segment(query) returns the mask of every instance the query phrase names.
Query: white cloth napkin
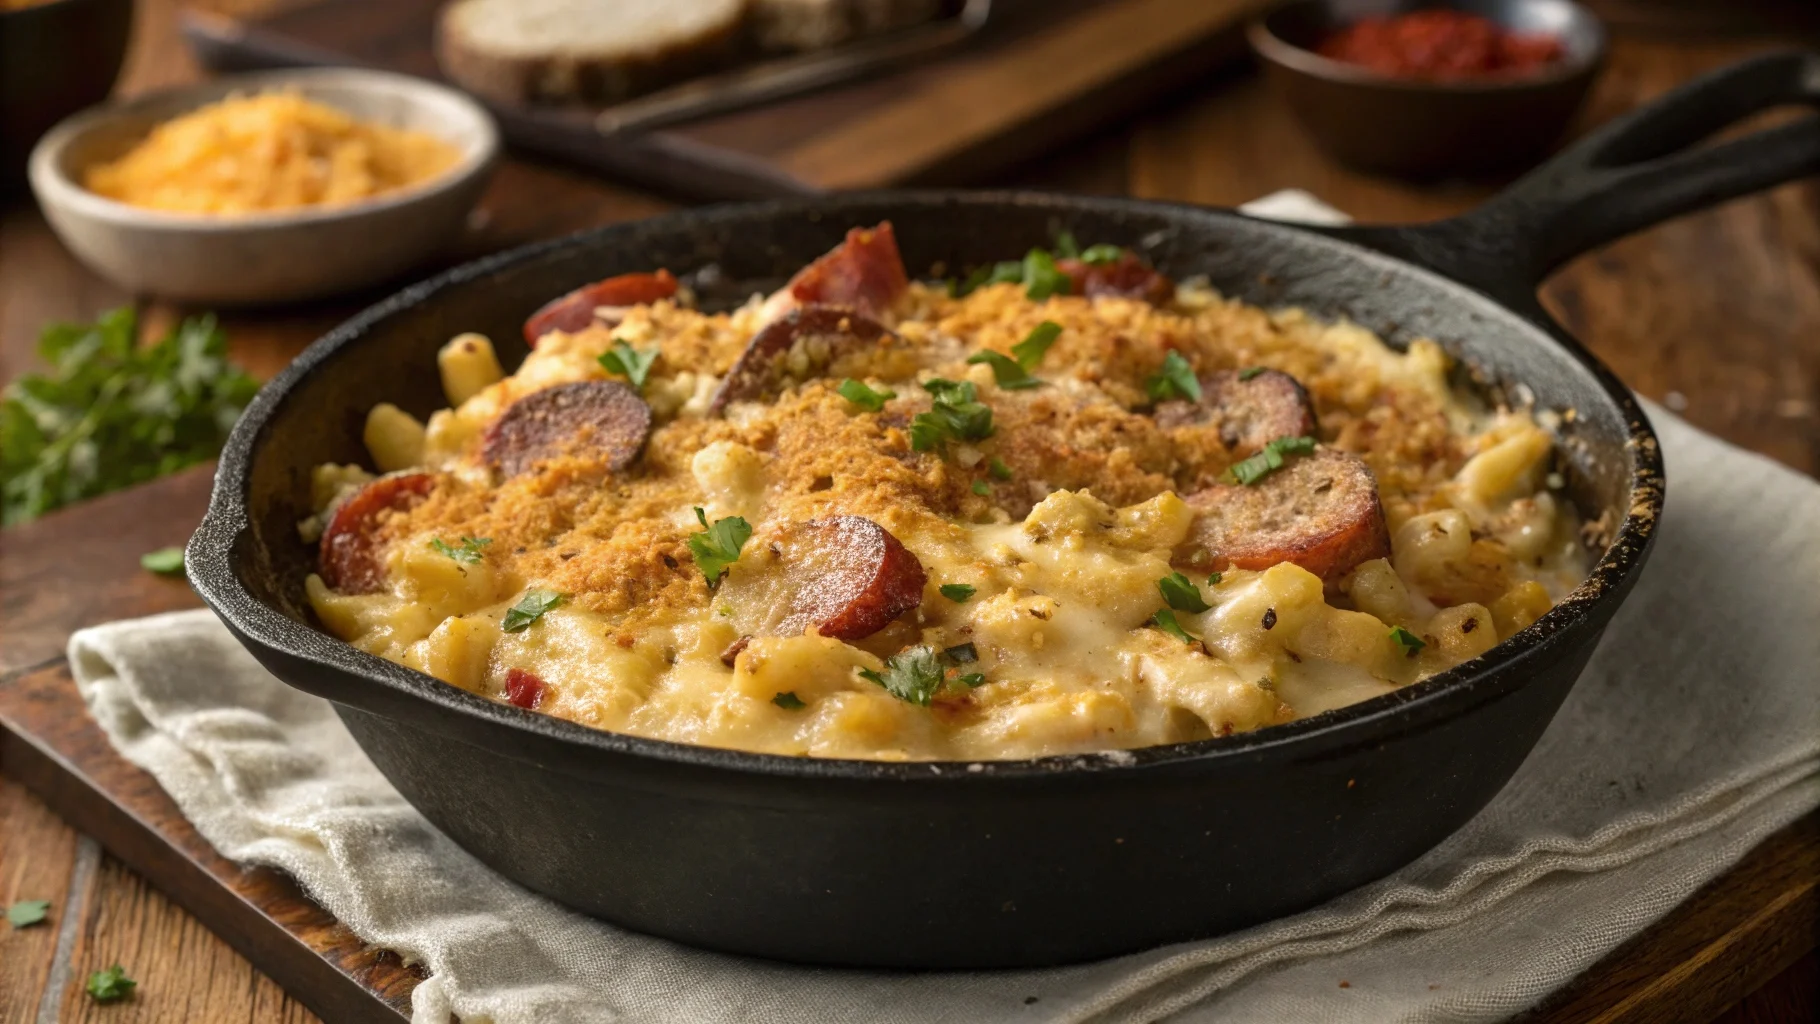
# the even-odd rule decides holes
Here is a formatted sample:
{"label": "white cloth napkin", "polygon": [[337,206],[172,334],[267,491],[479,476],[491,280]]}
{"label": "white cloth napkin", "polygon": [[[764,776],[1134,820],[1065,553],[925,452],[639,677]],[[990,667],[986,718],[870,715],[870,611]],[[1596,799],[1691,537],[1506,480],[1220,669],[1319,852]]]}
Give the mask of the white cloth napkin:
{"label": "white cloth napkin", "polygon": [[911,1024],[974,1022],[1484,1021],[1500,1019],[1533,1005],[1717,875],[1765,837],[1820,804],[1820,485],[1652,409],[1668,464],[1669,497],[1652,562],[1553,724],[1509,786],[1461,831],[1405,870],[1308,912],[1234,934],[1077,967],[1021,972],[900,974],[798,967],[695,950],[583,917],[518,888],[472,859],[404,803],[356,746],[326,702],[291,690],[263,671],[206,611],[101,625],[73,636],[69,655],[82,696],[119,751],[155,776],[205,837],[231,860],[281,868],[359,937],[429,969],[412,999],[416,1024],[594,1022],[872,1021]]}

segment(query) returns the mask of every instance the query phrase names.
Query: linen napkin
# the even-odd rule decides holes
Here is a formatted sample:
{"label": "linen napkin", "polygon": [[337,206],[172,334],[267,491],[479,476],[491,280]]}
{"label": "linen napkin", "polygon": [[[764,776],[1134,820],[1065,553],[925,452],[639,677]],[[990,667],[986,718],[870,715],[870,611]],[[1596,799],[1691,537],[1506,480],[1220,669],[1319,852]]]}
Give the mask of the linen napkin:
{"label": "linen napkin", "polygon": [[[1458,833],[1406,869],[1308,912],[1217,938],[1075,967],[1011,972],[908,974],[800,967],[697,950],[586,918],[515,886],[474,860],[404,803],[356,746],[326,702],[290,689],[266,673],[205,610],[95,626],[72,637],[69,655],[82,696],[117,748],[161,783],[203,835],[231,860],[280,868],[364,940],[428,968],[412,999],[415,1024],[557,1022],[879,1021],[894,1024],[1001,1021],[1083,1024],[1238,1021],[1492,1021],[1532,1006],[1731,865],[1762,839],[1820,804],[1820,484],[1711,437],[1652,405],[1669,471],[1669,497],[1652,562],[1538,747],[1504,791]],[[1302,220],[1332,215],[1297,201]]]}

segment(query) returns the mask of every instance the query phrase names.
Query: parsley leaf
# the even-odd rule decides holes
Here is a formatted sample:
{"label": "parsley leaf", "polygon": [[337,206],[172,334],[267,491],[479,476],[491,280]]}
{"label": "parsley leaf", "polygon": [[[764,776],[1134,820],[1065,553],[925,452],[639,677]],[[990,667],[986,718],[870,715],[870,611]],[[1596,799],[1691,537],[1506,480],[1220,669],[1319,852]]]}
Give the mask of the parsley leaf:
{"label": "parsley leaf", "polygon": [[997,384],[1001,389],[1012,390],[1035,388],[1043,383],[1040,379],[1030,376],[1022,365],[1011,358],[992,350],[983,350],[968,357],[967,364],[987,364],[991,366]]}
{"label": "parsley leaf", "polygon": [[1309,455],[1315,451],[1315,441],[1311,436],[1277,438],[1267,443],[1263,450],[1232,465],[1223,476],[1236,483],[1246,486],[1253,485],[1286,464],[1285,456],[1290,454]]}
{"label": "parsley leaf", "polygon": [[1206,580],[1206,584],[1210,587],[1216,586],[1220,584],[1222,580],[1222,572],[1215,571],[1209,574]]}
{"label": "parsley leaf", "polygon": [[943,584],[938,589],[943,596],[956,603],[963,603],[971,598],[977,592],[975,587],[965,584]]}
{"label": "parsley leaf", "polygon": [[1092,265],[1100,265],[1116,263],[1122,259],[1126,250],[1119,246],[1103,243],[1090,246],[1081,253],[1080,258],[1082,262]]}
{"label": "parsley leaf", "polygon": [[1155,402],[1174,398],[1181,398],[1197,402],[1202,398],[1201,387],[1192,367],[1180,353],[1172,349],[1167,354],[1159,372],[1146,380],[1146,388],[1149,395]]}
{"label": "parsley leaf", "polygon": [[438,538],[433,538],[428,545],[441,554],[459,563],[466,564],[478,564],[484,559],[483,548],[492,543],[492,539],[463,536],[458,545],[451,545]]}
{"label": "parsley leaf", "polygon": [[867,411],[878,412],[882,409],[886,401],[896,397],[896,393],[888,389],[876,390],[860,380],[846,378],[839,384],[837,390],[840,395],[855,405]]}
{"label": "parsley leaf", "polygon": [[990,484],[984,480],[976,479],[971,483],[971,489],[974,494],[983,497],[989,497],[992,493]]}
{"label": "parsley leaf", "polygon": [[623,339],[614,338],[614,348],[598,357],[599,364],[608,371],[625,377],[635,391],[641,393],[653,364],[660,353],[660,349],[655,347],[648,350],[635,349]]}
{"label": "parsley leaf", "polygon": [[935,377],[923,383],[923,387],[932,395],[933,403],[930,412],[918,414],[912,421],[910,434],[913,450],[932,451],[941,449],[951,440],[983,440],[994,433],[992,408],[977,400],[977,390],[971,381],[958,382]]}
{"label": "parsley leaf", "polygon": [[1195,584],[1178,571],[1157,580],[1157,585],[1167,604],[1173,609],[1195,613],[1206,612],[1210,606],[1206,603]]}
{"label": "parsley leaf", "polygon": [[1080,248],[1074,235],[1065,228],[1055,233],[1054,248],[1055,256],[1066,259],[1079,258],[1080,254]]}
{"label": "parsley leaf", "polygon": [[20,524],[61,506],[166,475],[217,456],[234,422],[257,390],[257,382],[226,360],[227,342],[212,316],[185,319],[157,344],[138,346],[135,310],[127,307],[102,314],[94,324],[52,324],[41,333],[38,350],[49,372],[21,376],[0,390],[0,525]]}
{"label": "parsley leaf", "polygon": [[520,601],[507,611],[501,622],[502,631],[510,633],[523,632],[540,619],[544,614],[560,605],[565,598],[561,593],[547,589],[533,588],[528,590]]}
{"label": "parsley leaf", "polygon": [[1026,370],[1034,369],[1041,361],[1050,347],[1060,335],[1062,327],[1054,322],[1046,320],[1037,325],[1023,340],[1012,346],[1011,353],[1021,367]]}
{"label": "parsley leaf", "polygon": [[23,928],[43,922],[51,905],[49,901],[37,900],[15,902],[6,911],[7,920],[14,929]]}
{"label": "parsley leaf", "polygon": [[963,685],[970,689],[978,687],[986,682],[986,678],[983,673],[975,672],[957,676],[955,682]]}
{"label": "parsley leaf", "polygon": [[1053,258],[1045,250],[1032,248],[1023,261],[1023,280],[1026,287],[1025,296],[1032,301],[1041,301],[1053,295],[1069,295],[1072,285],[1071,279],[1057,268]]}
{"label": "parsley leaf", "polygon": [[711,526],[708,522],[704,510],[697,506],[694,511],[704,530],[689,536],[688,543],[696,563],[712,587],[739,557],[744,544],[751,536],[752,528],[745,518],[736,516],[716,520]]}
{"label": "parsley leaf", "polygon": [[883,687],[894,696],[909,703],[927,707],[944,682],[944,670],[934,648],[926,646],[917,646],[887,658],[882,673],[864,668],[859,671],[860,676]]}
{"label": "parsley leaf", "polygon": [[1252,366],[1239,371],[1237,378],[1240,382],[1249,381],[1266,371],[1269,367],[1261,366]]}
{"label": "parsley leaf", "polygon": [[1006,481],[1012,478],[1012,471],[999,457],[992,457],[988,464],[989,475],[998,480]]}
{"label": "parsley leaf", "polygon": [[1179,623],[1173,611],[1169,609],[1160,609],[1153,614],[1150,621],[1156,628],[1167,634],[1177,638],[1188,644],[1198,643],[1199,639],[1186,631]]}
{"label": "parsley leaf", "polygon": [[786,710],[799,710],[804,708],[808,705],[798,697],[794,691],[777,693],[771,700],[773,704]]}
{"label": "parsley leaf", "polygon": [[117,963],[106,969],[92,973],[87,980],[86,990],[89,995],[98,1002],[105,1003],[114,1002],[127,998],[136,987],[137,983],[127,976],[122,966]]}
{"label": "parsley leaf", "polygon": [[184,550],[179,547],[171,546],[145,553],[140,558],[140,565],[148,571],[162,575],[173,575],[182,574],[184,567]]}
{"label": "parsley leaf", "polygon": [[1390,639],[1396,644],[1406,657],[1413,657],[1427,645],[1425,641],[1401,626],[1394,626],[1389,633]]}

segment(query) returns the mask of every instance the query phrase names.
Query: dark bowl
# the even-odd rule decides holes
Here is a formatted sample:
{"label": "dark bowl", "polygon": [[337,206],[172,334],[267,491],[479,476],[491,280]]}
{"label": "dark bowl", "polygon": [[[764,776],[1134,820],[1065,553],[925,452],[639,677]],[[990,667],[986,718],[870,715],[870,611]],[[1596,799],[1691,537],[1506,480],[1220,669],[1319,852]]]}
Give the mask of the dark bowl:
{"label": "dark bowl", "polygon": [[0,12],[0,192],[23,188],[27,157],[40,137],[63,118],[105,99],[113,87],[123,61],[133,19],[133,0],[50,0],[20,9]]}
{"label": "dark bowl", "polygon": [[[1529,755],[1644,566],[1664,497],[1658,442],[1632,394],[1541,310],[1534,286],[1568,257],[1673,215],[1820,170],[1820,132],[1814,119],[1692,149],[1723,126],[1784,103],[1820,100],[1820,56],[1790,54],[1739,64],[1606,126],[1471,215],[1417,228],[1309,229],[1176,204],[1029,193],[922,192],[850,194],[691,210],[492,256],[401,292],[321,338],[256,397],[224,449],[208,513],[185,553],[191,584],[251,653],[287,684],[328,699],[371,760],[429,821],[500,873],[556,900],[641,931],[711,948],[802,962],[917,968],[1026,967],[1099,957],[1230,930],[1308,907],[1401,867],[1453,832],[1491,799]],[[442,404],[434,356],[445,338],[472,329],[501,340],[504,361],[522,358],[521,321],[549,297],[607,275],[662,266],[683,273],[713,264],[730,283],[774,282],[838,242],[849,225],[892,219],[911,270],[976,265],[1022,252],[1066,227],[1077,237],[1136,247],[1171,275],[1205,274],[1225,295],[1357,321],[1396,343],[1432,336],[1493,386],[1562,412],[1558,464],[1577,507],[1611,528],[1588,580],[1539,620],[1472,661],[1383,697],[1256,732],[1133,751],[1016,761],[898,763],[775,756],[614,734],[495,702],[351,647],[316,627],[300,591],[316,560],[294,526],[310,509],[311,466],[361,460],[364,410],[386,400],[421,415]]]}
{"label": "dark bowl", "polygon": [[[1603,62],[1608,38],[1602,25],[1590,11],[1568,0],[1293,0],[1250,25],[1249,42],[1294,113],[1322,149],[1341,162],[1360,169],[1415,178],[1479,175],[1529,164],[1541,158],[1560,139],[1584,99]],[[1566,52],[1562,60],[1535,73],[1509,78],[1438,82],[1393,78],[1320,55],[1314,48],[1324,35],[1364,18],[1438,7],[1476,13],[1515,31],[1557,36]]]}

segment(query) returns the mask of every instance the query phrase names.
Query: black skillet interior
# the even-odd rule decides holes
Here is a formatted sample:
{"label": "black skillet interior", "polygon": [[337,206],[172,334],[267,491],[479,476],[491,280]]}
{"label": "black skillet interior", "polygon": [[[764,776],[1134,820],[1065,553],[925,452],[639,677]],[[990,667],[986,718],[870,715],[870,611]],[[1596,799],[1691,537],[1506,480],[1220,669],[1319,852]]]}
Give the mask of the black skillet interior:
{"label": "black skillet interior", "polygon": [[[399,294],[324,337],[259,396],[224,453],[210,514],[189,546],[191,581],[256,656],[288,683],[332,699],[373,760],[430,819],[499,871],[557,899],[644,930],[712,947],[814,962],[926,967],[1051,964],[1224,930],[1309,905],[1396,868],[1448,834],[1494,795],[1540,735],[1641,566],[1662,494],[1655,440],[1629,393],[1549,322],[1532,296],[1536,280],[1574,252],[1687,210],[1820,169],[1820,133],[1812,119],[1710,148],[1670,153],[1759,108],[1814,98],[1817,59],[1793,54],[1740,64],[1594,135],[1478,212],[1430,227],[1310,231],[1187,206],[1016,193],[884,193],[712,208],[619,226],[479,261]],[[1198,274],[1246,301],[1349,317],[1393,341],[1433,336],[1495,385],[1526,388],[1544,408],[1575,411],[1563,428],[1562,459],[1582,510],[1622,525],[1590,582],[1555,611],[1484,658],[1385,698],[1252,734],[1104,757],[950,766],[795,759],[700,748],[611,734],[493,703],[359,652],[312,629],[300,582],[314,564],[294,525],[308,511],[310,466],[360,460],[363,411],[387,400],[421,416],[442,405],[433,354],[455,332],[480,330],[516,364],[522,318],[549,297],[605,275],[664,266],[683,273],[711,266],[728,282],[776,281],[834,244],[849,226],[893,219],[911,272],[955,269],[1014,256],[1065,227],[1082,239],[1135,246],[1177,278]],[[1149,879],[1140,889],[1091,885],[1109,874]]]}

